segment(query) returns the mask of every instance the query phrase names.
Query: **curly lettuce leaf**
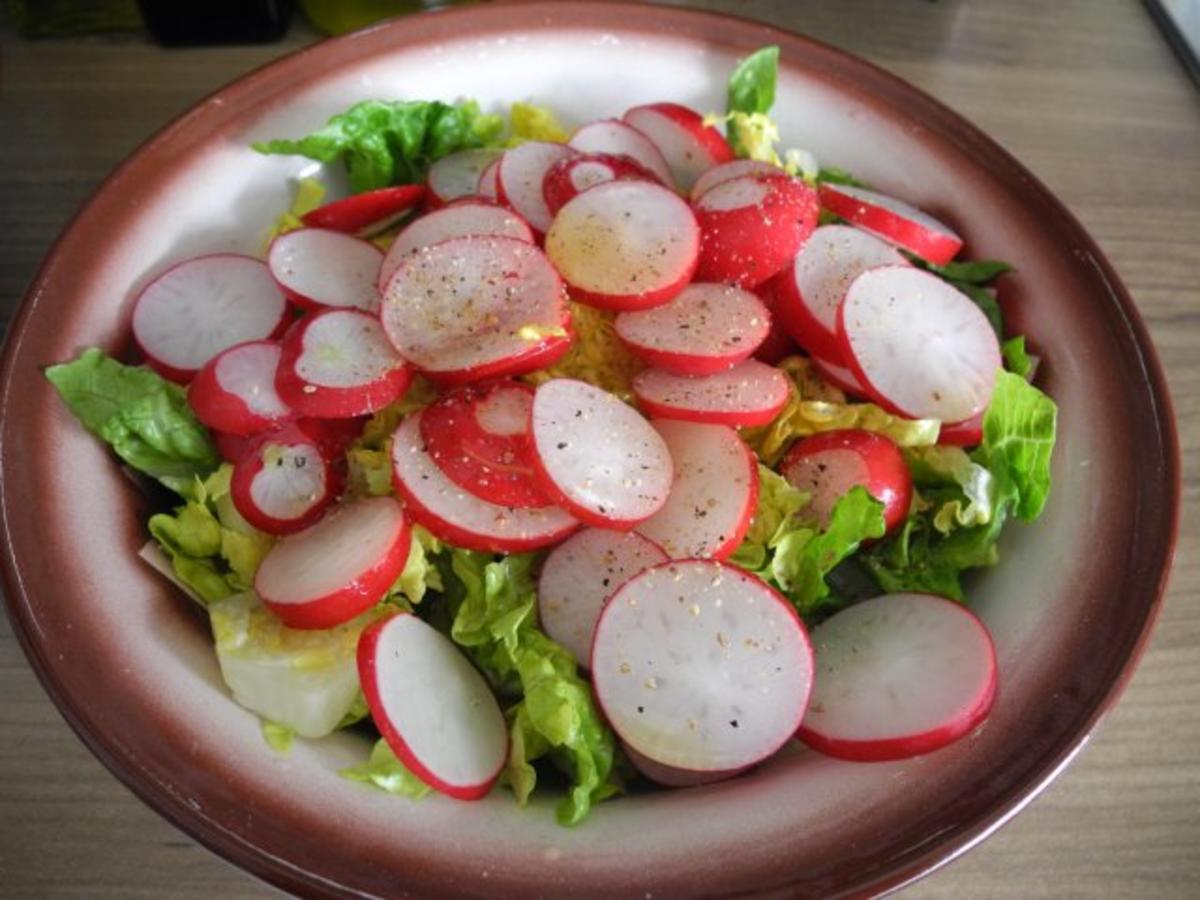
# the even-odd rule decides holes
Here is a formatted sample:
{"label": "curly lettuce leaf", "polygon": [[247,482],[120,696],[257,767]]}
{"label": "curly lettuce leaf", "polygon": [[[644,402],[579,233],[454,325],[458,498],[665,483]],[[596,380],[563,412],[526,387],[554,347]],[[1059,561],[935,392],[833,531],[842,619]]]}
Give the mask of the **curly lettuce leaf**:
{"label": "curly lettuce leaf", "polygon": [[800,515],[809,502],[809,495],[793,486],[782,476],[760,463],[758,467],[759,481],[759,491],[755,512],[746,535],[731,556],[729,561],[751,571],[762,573],[767,569],[771,553],[789,532],[801,524]]}
{"label": "curly lettuce leaf", "polygon": [[987,524],[991,520],[996,501],[997,484],[990,470],[976,462],[960,447],[946,446],[910,448],[905,455],[915,485],[927,503],[937,504],[932,519],[935,530],[946,535],[956,528]]}
{"label": "curly lettuce leaf", "polygon": [[368,760],[362,764],[339,771],[340,776],[349,780],[369,784],[387,792],[417,800],[429,794],[431,789],[405,766],[395,755],[384,739],[379,739],[374,746]]}
{"label": "curly lettuce leaf", "polygon": [[414,524],[411,529],[411,539],[410,552],[404,568],[389,592],[388,599],[394,602],[399,598],[414,606],[420,604],[429,590],[440,591],[444,589],[441,574],[432,557],[444,549],[443,543],[422,526]]}
{"label": "curly lettuce leaf", "polygon": [[1016,336],[1002,343],[1001,350],[1005,368],[1009,371],[1027,380],[1032,379],[1035,366],[1033,357],[1027,352],[1025,336]]}
{"label": "curly lettuce leaf", "polygon": [[509,113],[512,135],[508,142],[510,146],[531,140],[558,143],[565,143],[570,135],[550,108],[518,101],[511,104]]}
{"label": "curly lettuce leaf", "polygon": [[1017,515],[1026,522],[1035,520],[1044,508],[1051,486],[1050,462],[1056,437],[1057,406],[1049,397],[1017,374],[1001,371],[998,375],[991,402],[983,420],[983,441],[972,457],[992,471],[1000,481],[1002,490],[1014,493],[1014,508]]}
{"label": "curly lettuce leaf", "polygon": [[86,349],[72,362],[50,366],[44,372],[74,416],[92,433],[106,442],[127,465],[154,478],[181,496],[190,496],[195,483],[216,469],[220,461],[208,430],[194,416],[182,387],[166,380],[147,367],[123,365],[97,348]]}

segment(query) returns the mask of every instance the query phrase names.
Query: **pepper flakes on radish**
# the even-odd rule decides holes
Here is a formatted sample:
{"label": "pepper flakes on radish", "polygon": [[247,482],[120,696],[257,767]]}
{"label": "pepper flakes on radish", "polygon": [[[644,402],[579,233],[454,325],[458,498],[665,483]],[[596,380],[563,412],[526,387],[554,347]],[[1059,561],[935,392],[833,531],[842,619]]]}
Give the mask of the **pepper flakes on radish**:
{"label": "pepper flakes on radish", "polygon": [[632,387],[640,408],[650,417],[719,424],[735,427],[752,427],[769,423],[783,410],[790,394],[789,379],[780,369],[756,360],[747,360],[725,371],[712,375],[696,377],[681,376],[653,368],[644,370],[634,377]]}
{"label": "pepper flakes on radish", "polygon": [[231,497],[238,512],[254,527],[269,534],[284,535],[301,531],[318,521],[341,490],[343,475],[321,444],[297,425],[289,425],[263,435],[254,440],[234,464],[230,486]]}

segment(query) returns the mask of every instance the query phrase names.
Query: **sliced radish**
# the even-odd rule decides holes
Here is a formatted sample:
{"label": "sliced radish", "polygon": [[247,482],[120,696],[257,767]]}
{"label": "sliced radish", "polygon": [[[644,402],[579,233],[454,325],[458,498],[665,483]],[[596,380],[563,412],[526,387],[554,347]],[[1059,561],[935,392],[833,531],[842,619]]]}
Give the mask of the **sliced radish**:
{"label": "sliced radish", "polygon": [[970,732],[989,714],[996,688],[996,656],[991,637],[982,622],[962,605],[930,594],[900,593],[875,597],[837,613],[814,629],[812,637],[819,676],[799,736],[811,747],[830,756],[857,761],[878,761],[905,758],[937,750]]}
{"label": "sliced radish", "polygon": [[379,294],[383,294],[391,277],[401,262],[408,257],[443,241],[461,237],[496,235],[513,238],[531,244],[535,242],[534,234],[527,224],[511,210],[482,201],[457,201],[450,205],[436,210],[417,219],[405,227],[397,236],[387,253],[380,268],[378,284]]}
{"label": "sliced radish", "polygon": [[210,428],[233,435],[250,435],[281,424],[293,416],[293,410],[278,396],[274,383],[282,348],[276,341],[251,341],[229,348],[205,364],[188,387],[188,400],[198,419]]}
{"label": "sliced radish", "polygon": [[740,569],[710,560],[688,560],[665,563],[631,578],[604,607],[594,633],[591,674],[597,699],[612,727],[625,744],[654,763],[702,776],[729,775],[757,764],[775,753],[795,732],[807,708],[813,679],[813,654],[803,625],[790,603],[760,579]]}
{"label": "sliced radish", "polygon": [[681,376],[656,369],[646,369],[634,377],[632,386],[640,407],[648,416],[745,427],[765,424],[773,420],[785,406],[789,395],[789,379],[779,369],[756,360],[747,360],[724,372],[702,377]]}
{"label": "sliced radish", "polygon": [[249,435],[238,435],[221,431],[213,431],[213,438],[219,455],[224,461],[236,464],[248,451],[253,445],[255,441],[254,437]]}
{"label": "sliced radish", "polygon": [[837,364],[842,360],[843,353],[837,334],[837,309],[851,283],[867,269],[882,265],[906,265],[907,261],[894,247],[860,230],[842,225],[827,225],[816,229],[792,262],[773,281],[771,286],[776,298],[775,312],[786,331],[810,353]]}
{"label": "sliced radish", "polygon": [[820,189],[821,203],[825,208],[860,228],[906,249],[931,263],[943,265],[951,261],[964,243],[962,239],[942,222],[914,206],[892,197],[862,188],[845,185],[823,184]]}
{"label": "sliced radish", "polygon": [[306,317],[291,330],[285,339],[275,383],[281,397],[299,414],[319,418],[351,418],[375,412],[403,395],[411,378],[411,371],[390,344],[377,318],[360,310],[332,309]]}
{"label": "sliced radish", "polygon": [[727,282],[750,288],[765,282],[788,265],[814,230],[820,212],[816,193],[802,181],[781,175],[748,175],[724,181],[706,191],[696,202],[695,207],[702,234],[697,278],[701,280]]}
{"label": "sliced radish", "polygon": [[599,184],[612,181],[625,180],[659,182],[653,173],[637,162],[627,157],[604,154],[587,154],[559,160],[547,173],[543,185],[543,191],[547,206],[552,215],[576,195]]}
{"label": "sliced radish", "polygon": [[537,231],[543,234],[549,228],[553,217],[546,203],[543,191],[543,185],[547,172],[559,161],[576,155],[576,151],[566,145],[536,141],[529,141],[505,152],[501,158],[497,174],[498,199],[513,209]]}
{"label": "sliced radish", "polygon": [[569,321],[561,279],[542,251],[522,240],[497,236],[475,236],[448,240],[403,259],[388,284],[381,314],[384,329],[395,347],[407,360],[435,379],[447,383],[459,383],[491,377],[519,374],[549,365],[568,349],[570,338],[565,329]]}
{"label": "sliced radish", "polygon": [[670,787],[688,787],[717,782],[734,776],[745,770],[744,766],[721,770],[694,770],[665,765],[640,753],[629,744],[623,742],[622,749],[636,770],[647,779],[661,786]]}
{"label": "sliced radish", "polygon": [[430,204],[435,208],[445,205],[454,200],[477,193],[481,176],[486,168],[499,159],[501,151],[490,149],[477,149],[457,152],[441,158],[430,166],[427,177]]}
{"label": "sliced radish", "polygon": [[625,156],[637,162],[655,175],[664,185],[672,186],[674,182],[671,169],[661,151],[646,135],[626,123],[613,119],[594,121],[583,126],[572,136],[569,146],[584,153],[595,153]]}
{"label": "sliced radish", "polygon": [[858,397],[867,397],[869,393],[853,371],[844,366],[812,355],[811,359],[814,366],[821,377],[830,384],[848,394]]}
{"label": "sliced radish", "polygon": [[771,314],[771,326],[767,337],[754,353],[754,358],[771,365],[776,365],[787,357],[797,353],[800,349],[781,324],[775,310],[777,303],[774,292],[770,289],[772,282],[768,282],[758,290],[758,295]]}
{"label": "sliced radish", "polygon": [[715,166],[705,171],[696,181],[691,190],[690,198],[694,203],[706,192],[717,185],[738,177],[762,175],[775,176],[785,174],[781,168],[770,163],[751,159],[735,159]]}
{"label": "sliced radish", "polygon": [[614,395],[582,381],[560,378],[543,383],[536,392],[530,417],[535,466],[541,486],[548,495],[582,521],[601,527],[626,529],[642,522],[662,508],[671,490],[673,468],[669,448],[648,421]]}
{"label": "sliced radish", "polygon": [[601,184],[575,197],[558,211],[546,236],[546,252],[577,298],[597,307],[620,310],[646,309],[669,301],[687,285],[695,270],[699,252],[700,230],[689,206],[669,189],[652,183],[621,181]]}
{"label": "sliced radish", "polygon": [[276,535],[292,534],[314,525],[337,496],[343,480],[340,471],[332,465],[323,447],[300,427],[289,425],[261,437],[234,463],[230,491],[234,505],[245,520],[259,530]]}
{"label": "sliced radish", "polygon": [[982,442],[983,434],[983,424],[984,411],[977,414],[971,418],[962,422],[943,424],[939,430],[938,439],[938,444],[968,447],[976,446]]}
{"label": "sliced radish", "polygon": [[618,336],[627,346],[653,366],[682,375],[707,375],[723,371],[750,357],[767,336],[770,328],[770,314],[761,300],[752,293],[729,285],[697,282],[691,284],[667,304],[648,310],[622,312],[615,319],[614,327]]}
{"label": "sliced radish", "polygon": [[423,185],[401,185],[383,188],[354,195],[326,204],[304,215],[301,219],[307,227],[325,229],[352,234],[364,235],[383,230],[420,204],[426,193]]}
{"label": "sliced radish", "polygon": [[638,532],[654,541],[674,559],[693,557],[724,559],[736,549],[746,534],[756,506],[759,486],[756,457],[734,429],[725,425],[665,420],[655,421],[654,426],[669,448],[675,467],[675,478],[667,502],[657,514],[637,527]]}
{"label": "sliced radish", "polygon": [[903,456],[897,445],[884,435],[860,429],[846,429],[822,432],[800,440],[791,447],[781,463],[780,472],[791,484],[811,494],[808,510],[816,516],[821,527],[827,527],[833,509],[840,498],[855,486],[863,486],[870,495],[884,504],[884,518],[888,531],[896,530],[907,518],[912,500],[912,477]]}
{"label": "sliced radish", "polygon": [[589,664],[595,624],[606,601],[629,579],[643,570],[667,561],[667,555],[653,542],[633,532],[617,532],[606,529],[587,528],[576,533],[550,552],[543,564],[538,585],[539,621],[547,635],[570,651],[583,667]]}
{"label": "sliced radish", "polygon": [[445,394],[427,408],[421,416],[421,433],[428,453],[440,470],[455,484],[487,502],[515,508],[545,507],[552,503],[539,487],[534,471],[528,425],[534,391],[529,385],[506,381],[483,387],[465,387]]}
{"label": "sliced radish", "polygon": [[217,254],[193,258],[173,266],[145,287],[136,300],[132,318],[133,337],[150,365],[166,378],[185,384],[204,364],[223,351],[243,342],[272,338],[286,326],[287,301],[264,263],[243,255]]}
{"label": "sliced radish", "polygon": [[690,191],[699,176],[716,165],[732,160],[735,156],[725,139],[716,128],[704,124],[702,116],[694,110],[675,103],[657,103],[632,108],[624,114],[623,121],[644,134],[659,148],[671,169],[674,182],[684,193]]}
{"label": "sliced radish", "polygon": [[371,311],[378,310],[379,296],[376,285],[383,257],[382,251],[372,243],[341,232],[318,228],[303,228],[281,234],[271,242],[267,259],[272,275],[289,298],[305,309],[318,310],[333,307],[348,307]]}
{"label": "sliced radish", "polygon": [[289,627],[303,629],[329,629],[356,616],[380,601],[405,567],[410,549],[409,525],[399,502],[390,497],[374,497],[339,506],[306,530],[280,539],[263,558],[255,577],[255,591]]}
{"label": "sliced radish", "polygon": [[500,158],[497,158],[486,166],[481,172],[477,186],[477,191],[480,196],[493,201],[498,201],[499,195],[498,177]]}
{"label": "sliced radish", "polygon": [[400,613],[370,625],[363,633],[358,646],[358,669],[363,692],[375,724],[397,758],[422,781],[437,790],[457,799],[472,800],[484,796],[499,777],[508,755],[508,728],[499,705],[483,676],[448,638],[412,614]]}
{"label": "sliced radish", "polygon": [[839,332],[850,368],[875,399],[890,410],[912,418],[932,418],[952,422],[966,420],[987,408],[1002,359],[996,334],[983,311],[965,295],[935,275],[909,266],[882,266],[863,273],[851,285],[839,310]]}
{"label": "sliced radish", "polygon": [[412,415],[403,421],[392,438],[393,481],[413,519],[443,540],[456,546],[487,552],[518,553],[555,545],[575,530],[579,523],[565,511],[553,506],[524,509],[516,509],[487,502],[459,487],[440,470],[427,451],[421,432],[420,415]]}

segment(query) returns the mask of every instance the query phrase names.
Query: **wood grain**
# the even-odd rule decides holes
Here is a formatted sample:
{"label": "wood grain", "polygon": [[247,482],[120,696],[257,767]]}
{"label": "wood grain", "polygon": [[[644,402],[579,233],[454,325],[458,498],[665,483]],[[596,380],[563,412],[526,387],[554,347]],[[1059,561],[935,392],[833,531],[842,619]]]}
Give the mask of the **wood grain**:
{"label": "wood grain", "polygon": [[[738,13],[806,33],[866,57],[908,79],[963,113],[1013,152],[1073,209],[1115,263],[1150,325],[1171,382],[1184,450],[1184,514],[1170,596],[1151,647],[1121,703],[1076,763],[1041,798],[985,844],[906,892],[909,897],[1020,898],[1035,896],[1197,897],[1200,890],[1200,459],[1200,97],[1141,7],[1127,0],[986,2],[726,0],[685,4]],[[3,65],[0,110],[0,325],[6,325],[48,244],[110,169],[162,124],[226,81],[315,38],[299,25],[281,45],[166,52],[136,37],[83,39],[31,44],[0,31]],[[274,892],[217,859],[143,806],[91,757],[42,693],[5,621],[0,627],[0,892],[10,898],[81,897],[230,898],[274,896]]]}

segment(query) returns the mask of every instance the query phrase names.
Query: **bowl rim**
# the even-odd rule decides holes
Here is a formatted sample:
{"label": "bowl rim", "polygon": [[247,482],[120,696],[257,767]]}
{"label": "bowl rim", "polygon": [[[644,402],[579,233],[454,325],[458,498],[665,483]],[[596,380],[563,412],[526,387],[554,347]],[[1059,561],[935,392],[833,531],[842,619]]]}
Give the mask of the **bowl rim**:
{"label": "bowl rim", "polygon": [[[894,891],[942,867],[984,840],[1034,800],[1069,764],[1123,693],[1146,647],[1163,604],[1179,528],[1181,485],[1180,451],[1175,417],[1164,371],[1136,305],[1106,257],[1075,216],[1040,181],[998,143],[940,101],[867,60],[807,36],[741,16],[626,0],[508,0],[502,3],[439,9],[393,19],[350,34],[326,39],[262,65],[216,89],[147,138],[101,182],[51,244],[10,324],[0,359],[0,418],[6,413],[23,340],[36,316],[38,301],[70,235],[128,173],[161,148],[223,109],[230,116],[276,97],[295,75],[322,69],[312,63],[388,34],[389,52],[403,52],[437,41],[437,26],[462,20],[454,38],[521,31],[600,27],[592,19],[607,19],[615,31],[663,36],[662,23],[673,25],[680,39],[698,41],[706,30],[720,29],[724,46],[750,49],[769,42],[781,45],[785,68],[789,49],[818,56],[842,72],[854,72],[862,92],[937,128],[939,137],[959,149],[985,153],[990,163],[1004,167],[1008,180],[1053,215],[1055,228],[1082,251],[1123,321],[1153,403],[1155,470],[1167,503],[1156,510],[1161,537],[1145,553],[1158,579],[1146,588],[1136,629],[1126,635],[1120,663],[1083,717],[1079,728],[1042,757],[1037,767],[979,814],[961,819],[926,843],[911,847],[835,889],[837,894],[872,895]],[[31,615],[32,587],[23,579],[12,536],[12,509],[3,474],[9,450],[0,431],[0,574],[13,631],[41,684],[70,727],[101,763],[142,801],[195,840],[248,873],[284,889],[331,896],[363,896],[358,891],[260,851],[254,843],[188,806],[183,798],[142,769],[128,747],[97,727],[82,703],[65,688],[47,646],[38,637]],[[518,19],[523,27],[502,27],[499,17]]]}

